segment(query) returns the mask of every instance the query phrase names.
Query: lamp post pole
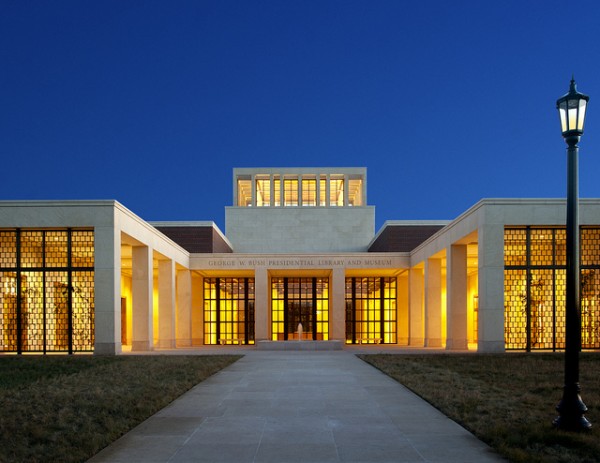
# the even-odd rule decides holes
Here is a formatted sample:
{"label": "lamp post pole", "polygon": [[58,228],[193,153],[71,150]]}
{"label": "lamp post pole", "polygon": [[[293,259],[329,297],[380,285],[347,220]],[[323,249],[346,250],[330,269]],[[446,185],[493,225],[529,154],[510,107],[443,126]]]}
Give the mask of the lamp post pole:
{"label": "lamp post pole", "polygon": [[564,383],[563,396],[556,408],[560,415],[552,422],[557,428],[572,431],[581,431],[591,429],[591,424],[584,416],[587,409],[580,396],[579,373],[579,353],[581,349],[580,277],[580,259],[578,199],[578,161],[579,149],[578,144],[582,134],[586,108],[589,97],[577,92],[574,79],[572,79],[569,93],[558,100],[557,105],[561,117],[562,133],[567,145],[567,202],[566,235],[566,311],[565,321],[566,325]]}

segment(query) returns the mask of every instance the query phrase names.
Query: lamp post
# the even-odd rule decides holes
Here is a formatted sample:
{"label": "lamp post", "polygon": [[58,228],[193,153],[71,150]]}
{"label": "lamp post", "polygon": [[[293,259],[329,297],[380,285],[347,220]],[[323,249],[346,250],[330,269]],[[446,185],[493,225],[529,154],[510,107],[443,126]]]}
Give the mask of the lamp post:
{"label": "lamp post", "polygon": [[579,375],[579,354],[581,347],[580,279],[580,260],[578,202],[578,143],[583,132],[586,109],[589,97],[577,91],[574,79],[572,79],[568,93],[557,100],[557,108],[559,112],[562,134],[567,144],[567,206],[566,229],[566,317],[565,363],[563,396],[556,408],[560,415],[552,422],[557,428],[572,431],[579,431],[591,429],[591,423],[583,416],[587,409],[580,396]]}

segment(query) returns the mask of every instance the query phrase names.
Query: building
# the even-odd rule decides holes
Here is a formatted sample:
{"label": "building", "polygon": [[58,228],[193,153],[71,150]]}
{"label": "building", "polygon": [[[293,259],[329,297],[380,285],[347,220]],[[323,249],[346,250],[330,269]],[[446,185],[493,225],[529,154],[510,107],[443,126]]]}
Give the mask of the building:
{"label": "building", "polygon": [[[565,267],[565,199],[483,199],[452,221],[388,221],[375,233],[375,211],[367,202],[367,177],[365,168],[266,169],[233,169],[233,205],[226,208],[226,234],[211,222],[146,222],[116,201],[0,201],[0,350],[4,352],[94,352],[98,354],[120,354],[124,346],[134,351],[225,344],[269,344],[301,339],[352,344],[375,343],[498,352],[509,350],[562,349],[564,345]],[[582,340],[584,349],[600,349],[600,199],[580,200],[582,275]]]}

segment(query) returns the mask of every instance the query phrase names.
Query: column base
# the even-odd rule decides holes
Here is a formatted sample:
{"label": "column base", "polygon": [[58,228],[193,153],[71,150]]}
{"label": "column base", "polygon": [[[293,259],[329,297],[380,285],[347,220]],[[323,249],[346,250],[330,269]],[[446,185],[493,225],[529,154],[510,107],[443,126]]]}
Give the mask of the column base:
{"label": "column base", "polygon": [[435,339],[436,338],[432,339],[427,339],[425,345],[426,347],[439,348],[443,347],[442,340],[441,338]]}
{"label": "column base", "polygon": [[150,342],[148,341],[132,341],[132,352],[141,352],[150,351],[152,350],[152,346]]}
{"label": "column base", "polygon": [[192,340],[190,339],[177,339],[176,342],[176,347],[186,348],[187,347],[192,347]]}
{"label": "column base", "polygon": [[452,339],[447,339],[446,344],[446,350],[468,350],[468,341],[465,339],[454,340]]}
{"label": "column base", "polygon": [[158,346],[156,347],[163,349],[168,349],[175,348],[176,346],[175,340],[171,339],[165,339],[163,340],[159,340],[158,342]]}
{"label": "column base", "polygon": [[479,341],[478,344],[477,351],[481,353],[505,353],[505,345],[504,341]]}
{"label": "column base", "polygon": [[122,348],[121,343],[95,343],[94,350],[94,355],[118,355],[122,353]]}

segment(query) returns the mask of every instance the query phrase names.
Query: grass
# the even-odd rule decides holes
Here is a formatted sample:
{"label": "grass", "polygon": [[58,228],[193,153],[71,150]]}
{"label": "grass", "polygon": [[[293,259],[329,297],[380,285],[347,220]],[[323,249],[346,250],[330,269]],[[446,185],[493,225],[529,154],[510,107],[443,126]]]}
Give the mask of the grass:
{"label": "grass", "polygon": [[127,356],[111,357],[89,356],[0,356],[0,462],[80,462],[86,460],[129,430],[168,404],[184,392],[224,367],[236,361],[240,356]]}
{"label": "grass", "polygon": [[586,416],[594,426],[590,432],[574,433],[553,429],[552,421],[557,415],[555,407],[562,397],[564,358],[563,354],[535,354],[472,355],[449,354],[445,355],[401,355],[391,354],[365,355],[359,356],[412,390],[473,433],[511,461],[517,463],[588,463],[600,461],[600,355],[592,353],[582,353],[580,361],[580,382],[582,389],[582,397],[588,408]]}

